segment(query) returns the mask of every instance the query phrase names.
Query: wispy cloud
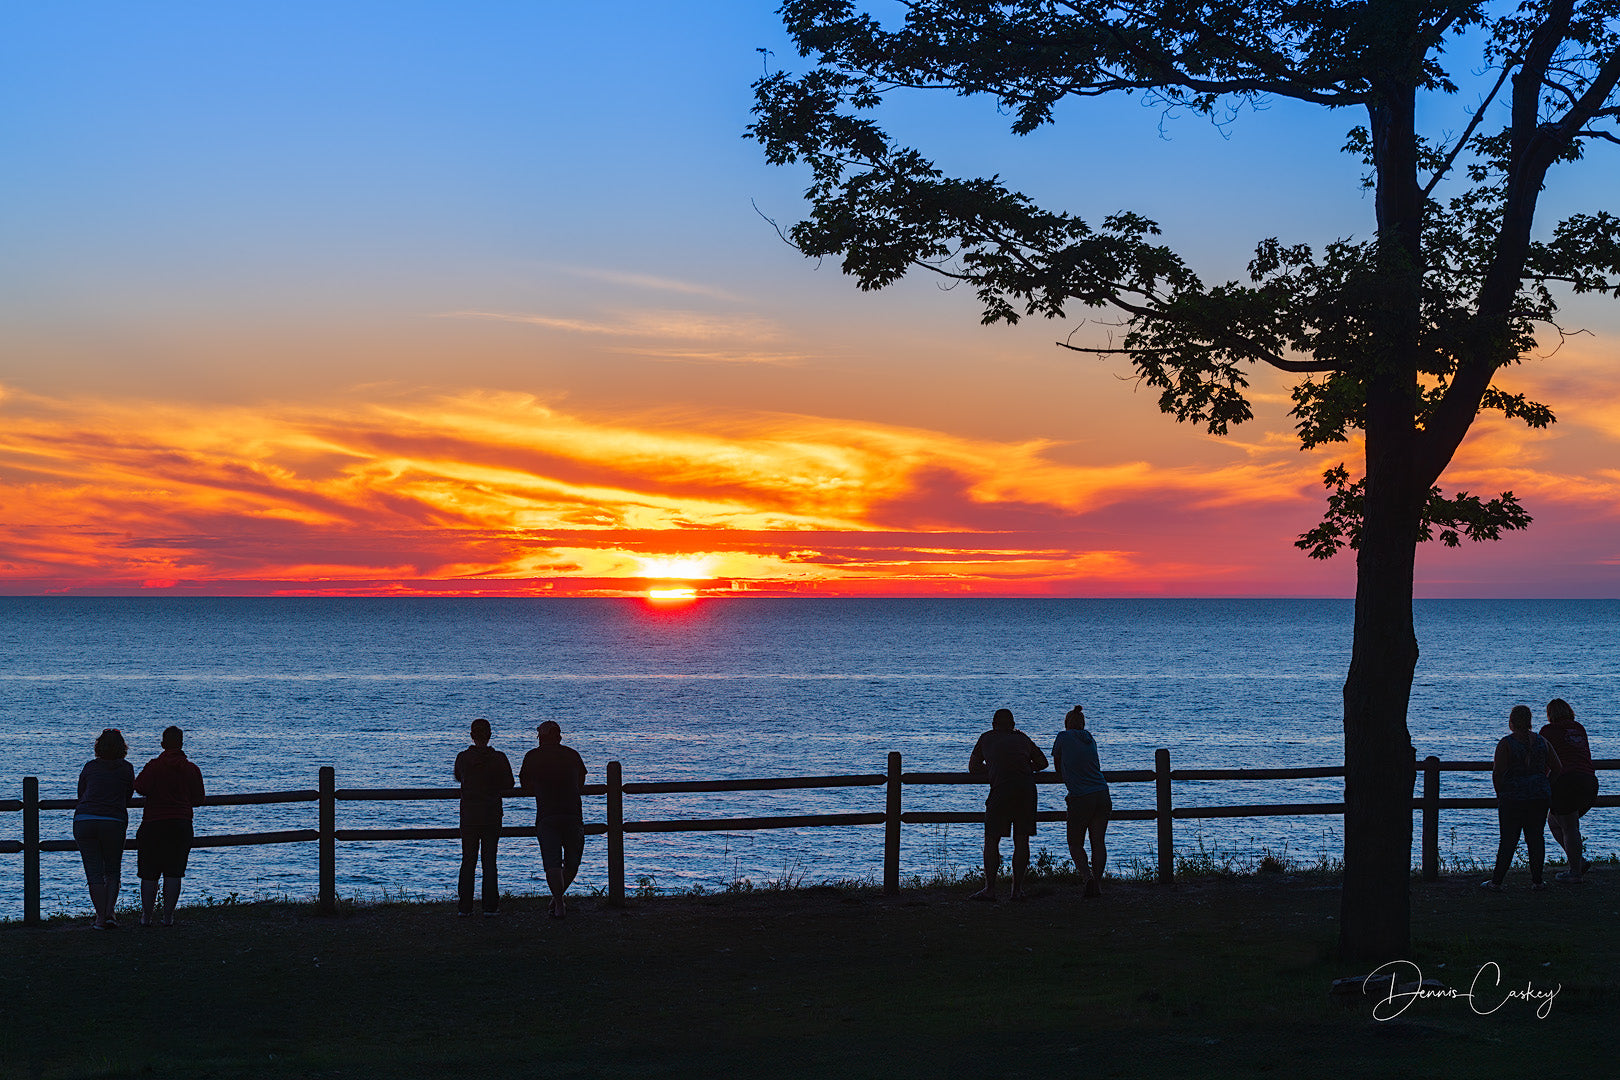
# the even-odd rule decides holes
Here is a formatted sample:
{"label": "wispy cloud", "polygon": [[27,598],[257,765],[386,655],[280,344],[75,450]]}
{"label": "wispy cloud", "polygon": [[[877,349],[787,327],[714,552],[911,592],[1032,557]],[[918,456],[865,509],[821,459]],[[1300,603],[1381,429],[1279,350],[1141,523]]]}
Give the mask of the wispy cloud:
{"label": "wispy cloud", "polygon": [[712,350],[634,347],[620,347],[618,352],[645,357],[654,361],[720,364],[753,364],[788,367],[799,365],[812,358],[807,354],[790,352],[768,352],[756,350]]}
{"label": "wispy cloud", "polygon": [[653,275],[595,268],[573,267],[561,267],[564,271],[576,277],[605,282],[630,288],[699,296],[729,302],[743,302],[743,298],[727,290],[701,283]]}
{"label": "wispy cloud", "polygon": [[728,315],[686,310],[643,310],[620,312],[589,318],[543,314],[463,310],[443,314],[445,318],[486,320],[524,324],[579,334],[680,341],[710,341],[733,340],[750,343],[764,343],[777,340],[782,336],[781,328],[769,320],[753,315]]}

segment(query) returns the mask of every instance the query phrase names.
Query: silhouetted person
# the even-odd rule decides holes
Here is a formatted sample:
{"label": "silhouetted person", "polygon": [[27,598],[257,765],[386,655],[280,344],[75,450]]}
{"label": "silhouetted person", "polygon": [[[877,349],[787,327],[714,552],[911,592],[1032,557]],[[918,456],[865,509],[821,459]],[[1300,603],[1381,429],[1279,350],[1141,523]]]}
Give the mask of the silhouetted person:
{"label": "silhouetted person", "polygon": [[555,721],[546,721],[537,727],[538,746],[526,754],[520,770],[521,787],[535,796],[538,840],[547,882],[552,898],[548,911],[552,917],[560,918],[566,915],[565,892],[575,879],[582,861],[584,840],[581,792],[587,771],[579,754],[561,743],[561,728]]}
{"label": "silhouetted person", "polygon": [[114,914],[121,883],[121,867],[128,822],[128,805],[134,789],[134,772],[127,760],[128,747],[119,729],[108,728],[103,731],[94,744],[95,757],[84,765],[79,776],[73,833],[80,850],[94,911],[93,928],[98,929],[117,928]]}
{"label": "silhouetted person", "polygon": [[193,809],[202,804],[206,793],[199,768],[184,755],[182,728],[169,725],[161,735],[161,754],[147,763],[134,781],[134,790],[145,797],[146,803],[137,835],[138,850],[137,869],[141,884],[142,909],[141,926],[151,926],[161,877],[164,906],[163,925],[172,926],[193,840]]}
{"label": "silhouetted person", "polygon": [[[1065,730],[1058,734],[1053,744],[1052,757],[1053,767],[1067,787],[1067,840],[1072,862],[1083,884],[1085,897],[1100,897],[1100,886],[1106,862],[1105,834],[1112,810],[1111,794],[1101,769],[1095,739],[1085,727],[1085,718],[1082,707],[1077,705],[1065,717]],[[1088,865],[1084,844],[1089,833],[1091,844],[1091,857]]]}
{"label": "silhouetted person", "polygon": [[1547,724],[1539,732],[1553,749],[1561,768],[1551,779],[1548,824],[1554,838],[1566,852],[1569,869],[1556,875],[1556,880],[1564,882],[1580,882],[1588,865],[1583,855],[1583,843],[1579,825],[1580,817],[1593,806],[1598,792],[1598,779],[1593,765],[1586,730],[1576,720],[1571,706],[1562,699],[1555,698],[1546,705]]}
{"label": "silhouetted person", "polygon": [[1481,883],[1484,888],[1499,892],[1515,853],[1520,832],[1525,838],[1533,889],[1543,888],[1544,849],[1544,825],[1549,811],[1550,791],[1548,772],[1559,770],[1559,758],[1548,742],[1531,730],[1532,718],[1528,706],[1516,705],[1511,709],[1509,721],[1510,732],[1498,742],[1493,760],[1492,781],[1499,800],[1499,847],[1492,877]]}
{"label": "silhouetted person", "polygon": [[1046,755],[1022,732],[1015,730],[1013,713],[1005,708],[995,711],[992,729],[980,736],[971,754],[968,769],[971,774],[988,777],[984,850],[985,887],[969,898],[990,901],[996,898],[996,879],[1001,863],[999,840],[1010,833],[1014,841],[1011,899],[1023,900],[1023,884],[1029,861],[1029,837],[1036,833],[1037,796],[1035,773],[1047,767]]}
{"label": "silhouetted person", "polygon": [[454,766],[454,775],[461,788],[459,821],[462,845],[462,857],[458,882],[458,913],[463,916],[472,915],[474,876],[481,856],[483,869],[481,904],[484,915],[497,915],[499,904],[497,851],[503,815],[503,795],[514,787],[513,773],[507,755],[489,747],[491,727],[487,719],[477,718],[470,725],[472,745],[458,754]]}

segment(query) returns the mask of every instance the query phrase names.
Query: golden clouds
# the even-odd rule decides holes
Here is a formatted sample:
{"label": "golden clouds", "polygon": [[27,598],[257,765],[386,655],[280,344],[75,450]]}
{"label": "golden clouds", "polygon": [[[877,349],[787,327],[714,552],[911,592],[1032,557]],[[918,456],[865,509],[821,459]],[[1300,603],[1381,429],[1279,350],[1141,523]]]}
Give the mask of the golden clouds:
{"label": "golden clouds", "polygon": [[1279,558],[1303,580],[1310,572],[1287,544],[1316,519],[1320,463],[1281,438],[1238,447],[1231,464],[1216,468],[1169,467],[1142,461],[1081,465],[1059,462],[1051,441],[996,442],[919,429],[800,415],[661,412],[603,417],[568,411],[528,395],[492,392],[255,408],[51,400],[13,392],[0,399],[0,586],[12,591],[113,590],[147,585],[217,591],[640,593],[650,587],[759,592],[1069,594],[1263,592]]}

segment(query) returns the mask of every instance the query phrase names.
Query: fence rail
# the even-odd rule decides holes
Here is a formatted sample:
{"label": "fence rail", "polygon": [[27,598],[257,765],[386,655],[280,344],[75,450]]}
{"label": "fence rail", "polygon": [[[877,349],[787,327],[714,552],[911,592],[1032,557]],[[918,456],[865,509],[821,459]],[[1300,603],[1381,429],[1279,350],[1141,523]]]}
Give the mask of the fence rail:
{"label": "fence rail", "polygon": [[[900,891],[899,850],[903,824],[983,823],[984,812],[908,811],[902,807],[905,786],[983,785],[984,779],[962,772],[902,772],[900,753],[891,752],[884,773],[825,776],[638,782],[624,783],[620,762],[608,762],[606,783],[583,786],[584,796],[605,796],[605,821],[585,824],[586,835],[606,835],[609,902],[622,903],[625,895],[624,836],[633,834],[884,825],[885,829],[883,887],[891,895]],[[317,789],[208,795],[203,806],[258,805],[317,802],[318,828],[196,836],[195,848],[316,842],[319,909],[336,911],[336,847],[338,842],[456,839],[458,828],[337,828],[337,802],[417,801],[458,799],[458,788],[336,788],[334,768],[322,766]],[[1157,825],[1158,880],[1168,884],[1174,877],[1174,822],[1178,820],[1343,814],[1343,802],[1250,804],[1222,806],[1175,806],[1172,793],[1175,781],[1266,781],[1344,777],[1343,767],[1220,769],[1171,769],[1168,749],[1158,749],[1154,768],[1106,771],[1109,784],[1154,783],[1156,794],[1154,809],[1115,809],[1111,821],[1154,821]],[[885,787],[884,811],[750,817],[624,820],[624,796],[873,787]],[[0,800],[0,813],[22,813],[22,840],[0,840],[0,854],[23,854],[25,924],[40,922],[40,853],[77,850],[74,840],[40,840],[40,812],[75,809],[76,799],[40,799],[37,777],[24,777],[22,800]],[[1438,876],[1439,812],[1443,809],[1490,809],[1498,804],[1493,798],[1439,796],[1442,772],[1490,772],[1491,761],[1442,761],[1432,755],[1417,764],[1423,793],[1412,800],[1412,810],[1421,812],[1421,873],[1429,881]],[[502,827],[502,837],[535,837],[536,827]],[[1058,823],[1067,817],[1063,811],[1040,811],[1037,821]],[[1594,761],[1597,770],[1620,770],[1620,758]],[[1599,796],[1596,807],[1620,807],[1620,796]],[[1060,778],[1046,772],[1037,776],[1037,783],[1056,784]],[[503,798],[528,797],[515,788]],[[139,846],[132,837],[125,845],[129,851]],[[130,806],[141,807],[146,800],[135,798]]]}

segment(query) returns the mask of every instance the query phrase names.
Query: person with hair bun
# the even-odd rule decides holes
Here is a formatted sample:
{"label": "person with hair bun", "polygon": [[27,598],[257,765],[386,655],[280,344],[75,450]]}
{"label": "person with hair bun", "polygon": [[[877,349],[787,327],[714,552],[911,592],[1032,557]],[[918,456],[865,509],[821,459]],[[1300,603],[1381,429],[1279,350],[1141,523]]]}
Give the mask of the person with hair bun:
{"label": "person with hair bun", "polygon": [[80,850],[94,911],[93,928],[99,930],[118,928],[114,915],[121,882],[121,866],[128,823],[128,807],[134,788],[134,770],[127,760],[128,746],[119,729],[106,728],[94,743],[94,757],[83,766],[79,775],[73,833]]}
{"label": "person with hair bun", "polygon": [[1545,854],[1544,827],[1550,803],[1549,771],[1556,772],[1560,767],[1558,755],[1544,738],[1532,731],[1532,716],[1529,708],[1523,704],[1512,707],[1509,719],[1510,732],[1497,743],[1493,762],[1492,781],[1499,800],[1499,846],[1492,877],[1480,883],[1484,889],[1500,892],[1516,851],[1520,833],[1524,835],[1530,866],[1532,889],[1542,890]]}
{"label": "person with hair bun", "polygon": [[[1052,765],[1067,786],[1067,840],[1072,862],[1084,888],[1084,896],[1089,898],[1101,896],[1101,883],[1106,863],[1105,835],[1112,809],[1110,790],[1101,768],[1095,739],[1086,728],[1086,720],[1082,706],[1076,705],[1065,717],[1065,730],[1057,735],[1052,748]],[[1091,854],[1088,862],[1084,845],[1089,834]]]}
{"label": "person with hair bun", "polygon": [[1553,837],[1565,851],[1569,870],[1556,874],[1556,881],[1579,884],[1589,864],[1583,856],[1583,842],[1579,824],[1581,816],[1594,805],[1598,791],[1598,779],[1593,765],[1586,729],[1576,721],[1573,708],[1561,698],[1555,698],[1546,705],[1547,723],[1539,733],[1553,748],[1562,768],[1552,776],[1548,821]]}

